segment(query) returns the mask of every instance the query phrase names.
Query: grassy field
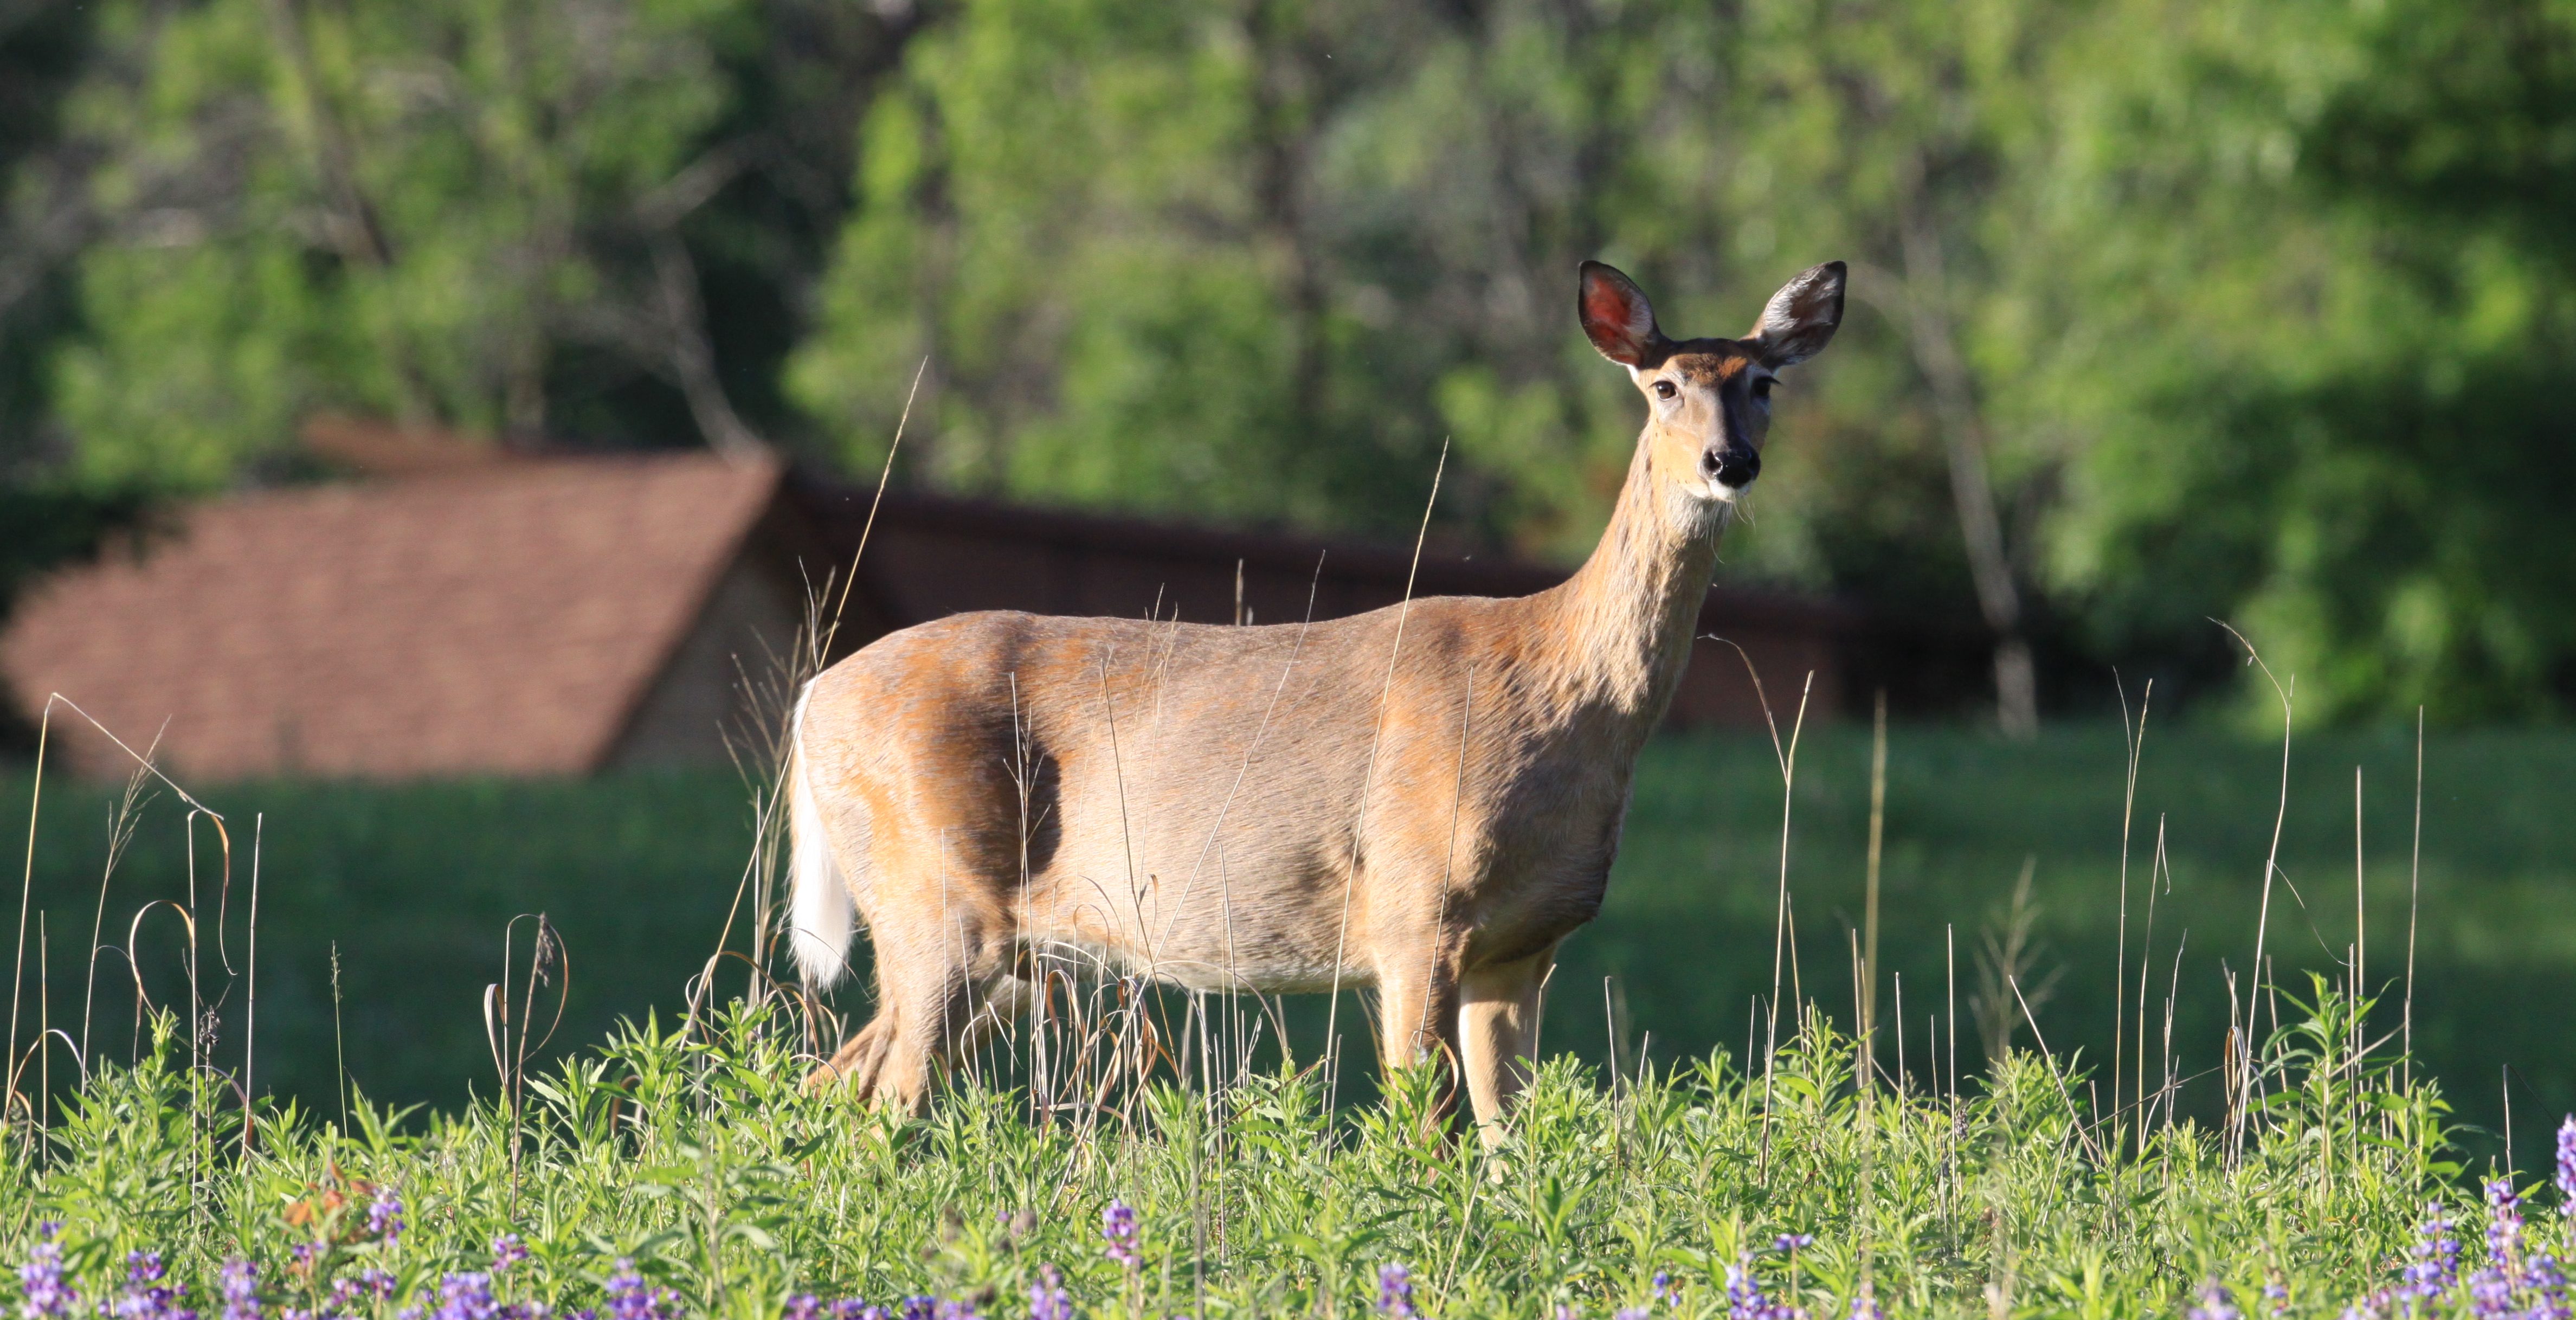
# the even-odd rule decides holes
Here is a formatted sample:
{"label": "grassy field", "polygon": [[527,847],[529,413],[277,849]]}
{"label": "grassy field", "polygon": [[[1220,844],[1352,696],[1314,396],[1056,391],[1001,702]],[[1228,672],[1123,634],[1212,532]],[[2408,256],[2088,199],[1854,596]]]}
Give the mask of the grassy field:
{"label": "grassy field", "polygon": [[[222,897],[210,827],[194,825],[204,998],[216,1009],[216,1055],[238,1070],[250,1000],[249,877],[254,838],[259,860],[255,1084],[324,1108],[339,1104],[339,1068],[378,1099],[453,1107],[494,1080],[480,996],[502,977],[504,926],[518,913],[546,912],[568,953],[564,1020],[547,1053],[588,1049],[622,1016],[679,1009],[683,984],[713,952],[743,873],[752,813],[733,775],[626,775],[587,783],[214,786],[200,795],[228,817],[236,844],[231,890]],[[1918,1073],[1951,1000],[1945,937],[1955,932],[1958,1013],[1974,1024],[1981,941],[2003,925],[2017,876],[2031,872],[2033,954],[2020,984],[2054,991],[2033,1007],[2049,1047],[2084,1058],[2108,1090],[2115,962],[2134,1028],[2140,958],[2150,959],[2146,1073],[2162,1077],[2165,997],[2176,988],[2171,1060],[2184,1077],[2216,1064],[2228,1014],[2222,962],[2246,979],[2279,794],[2280,748],[2198,730],[2149,730],[2133,814],[2126,954],[2118,932],[2124,740],[2113,726],[2059,729],[2030,747],[1958,731],[1898,730],[1889,753],[1880,961],[1902,980],[1906,1060]],[[2435,736],[2426,755],[2414,1050],[2468,1120],[2502,1135],[2506,1100],[2527,1117],[2576,1109],[2576,1054],[2556,1013],[2576,984],[2576,735],[2538,732]],[[1770,993],[1779,873],[1781,774],[1768,740],[1739,736],[1668,739],[1650,747],[1605,913],[1569,944],[1551,991],[1543,1044],[1593,1060],[1693,1059],[1721,1042],[1743,1055],[1754,996]],[[102,1060],[137,1057],[132,974],[118,956],[138,907],[188,897],[190,824],[166,791],[139,810],[101,906],[115,794],[52,781],[38,826],[20,1041],[43,1019]],[[2379,1026],[2396,1028],[2405,971],[2415,784],[2412,736],[2307,735],[2297,740],[2266,947],[2282,986],[2341,959],[2354,931],[2353,768],[2363,770],[2369,982],[2384,993]],[[1800,749],[1788,878],[1797,926],[1794,985],[1849,1026],[1851,929],[1861,921],[1868,814],[1867,730],[1810,729]],[[145,917],[135,946],[154,1002],[185,1005],[182,927],[167,905]],[[2157,880],[2152,933],[2145,906],[2160,821],[2169,876]],[[2186,1111],[2212,1114],[2219,1094],[2205,1079],[2185,1091]],[[1321,1004],[1292,1005],[1291,1028],[1321,1032]],[[60,1081],[79,1067],[61,1047],[43,1057]],[[1961,1045],[1972,1073],[1984,1038],[1970,1025]],[[2527,1119],[2515,1139],[2527,1163],[2540,1127]],[[2125,1030],[2124,1091],[2135,1077],[2135,1033]],[[1880,987],[1883,1020],[1896,1010],[1893,978]],[[24,777],[0,784],[10,800],[29,800]],[[112,952],[89,965],[92,926]],[[1896,1065],[1896,1035],[1886,1032],[1881,1066]],[[524,976],[529,925],[515,942]]]}
{"label": "grassy field", "polygon": [[[238,1098],[160,1052],[98,1072],[36,1136],[21,1122],[0,1158],[0,1240],[20,1254],[25,1320],[66,1320],[94,1299],[103,1314],[171,1319],[188,1302],[234,1320],[508,1320],[597,1311],[617,1320],[815,1320],[1233,1316],[1828,1318],[2170,1315],[2198,1297],[2197,1317],[2282,1316],[2564,1315],[2562,1193],[2539,1189],[2530,1222],[2503,1203],[2480,1253],[2477,1199],[2444,1166],[2437,1103],[2378,1060],[2351,1058],[2352,1026],[2331,1002],[2262,1053],[2261,1105],[2213,1128],[2159,1107],[2147,1124],[2088,1114],[2075,1076],[2021,1053],[1957,1096],[1854,1086],[1857,1051],[1815,1017],[1775,1055],[1603,1078],[1562,1058],[1543,1073],[1496,1150],[1443,1133],[1428,1070],[1397,1078],[1370,1106],[1329,1110],[1317,1075],[1246,1071],[1235,1053],[1175,1084],[1131,1080],[1039,1109],[1026,1093],[956,1088],[921,1122],[799,1090],[788,1047],[804,1035],[777,1011],[739,1010],[698,1034],[625,1033],[591,1058],[450,1116],[404,1126],[363,1108],[349,1126],[271,1107],[246,1131]],[[1113,1015],[1090,1024],[1094,1043],[1126,1039],[1138,1024]]]}
{"label": "grassy field", "polygon": [[[2524,1179],[2532,1223],[2477,1204],[2513,1105],[2517,1167],[2548,1171],[2571,1068],[2558,1017],[2576,960],[2566,903],[2576,737],[2445,736],[2426,755],[2413,1058],[2399,1056],[2415,837],[2412,740],[2347,736],[2302,740],[2281,812],[2279,750],[2202,732],[2151,733],[2141,764],[2121,935],[2122,735],[2069,729],[2022,748],[1959,732],[1902,731],[1890,747],[1881,910],[1880,1086],[1859,1087],[1850,953],[1864,909],[1869,740],[1850,728],[1813,733],[1799,751],[1788,881],[1799,928],[1779,1049],[1755,1012],[1771,988],[1783,789],[1767,740],[1671,739],[1650,750],[1607,910],[1568,946],[1546,1017],[1547,1071],[1498,1152],[1441,1132],[1428,1073],[1374,1085],[1362,1047],[1340,1081],[1246,1048],[1239,1016],[1143,1080],[1118,1064],[1159,1014],[1162,1040],[1188,1042],[1207,1002],[1102,999],[1050,1057],[1091,1059],[1097,1080],[965,1082],[920,1122],[798,1093],[793,1055],[814,1037],[786,1004],[744,1005],[736,970],[692,1030],[676,1030],[684,983],[715,951],[748,851],[748,795],[725,775],[630,776],[579,785],[237,785],[208,792],[234,838],[228,883],[206,823],[164,798],[120,815],[113,793],[53,783],[38,823],[18,1036],[27,1095],[0,1135],[0,1237],[21,1262],[26,1320],[178,1320],[182,1305],[235,1320],[518,1320],[593,1308],[615,1320],[1000,1317],[1467,1316],[1878,1320],[1879,1316],[2277,1316],[2564,1315],[2565,1190]],[[496,1068],[483,1005],[515,913],[545,911],[564,943],[536,1003],[561,993],[564,1020],[528,1070]],[[1950,1015],[1979,1016],[1978,949],[2025,930],[2016,968],[2050,1052],[1982,1060],[1989,1033],[1970,1028],[1950,1073]],[[2234,1105],[2218,1076],[2233,966],[2245,991],[2277,814],[2282,823],[2254,1106]],[[2304,990],[2354,942],[2356,764],[2373,1016]],[[2115,979],[2130,1021],[2146,964],[2151,1045],[2110,1069]],[[193,884],[201,1015],[191,1035],[183,922]],[[1322,1046],[1319,1003],[1286,1015],[1300,1061]],[[510,937],[524,994],[530,923]]]}
{"label": "grassy field", "polygon": [[[2109,1071],[2115,963],[2123,966],[2131,1069],[2140,960],[2149,961],[2146,1073],[2159,1077],[2163,1002],[2174,990],[2177,1071],[2188,1076],[2217,1064],[2228,1015],[2223,963],[2248,984],[2275,821],[2282,823],[2263,979],[2304,991],[2304,971],[2335,969],[2355,939],[2355,770],[2360,769],[2368,985],[2382,997],[2381,1029],[2401,1026],[2415,869],[2415,750],[2412,734],[2302,736],[2293,743],[2284,811],[2281,748],[2209,732],[2150,728],[2143,746],[2133,815],[2125,956],[2119,915],[2124,739],[2118,726],[2059,730],[2026,748],[1960,732],[1900,732],[1889,747],[1880,962],[1903,981],[1911,1064],[1922,1066],[1927,1012],[1947,1013],[1951,932],[1965,1049],[1975,1051],[1976,955],[1986,933],[2007,926],[2012,890],[2029,868],[2038,952],[2022,984],[2055,986],[2035,1014],[2049,1046]],[[2548,733],[2435,735],[2425,752],[2413,1023],[2416,1060],[2444,1081],[2462,1115],[2502,1136],[2508,1067],[2514,1109],[2527,1117],[2576,1108],[2576,1041],[2552,1006],[2576,997],[2576,736]],[[1740,740],[1672,740],[1649,753],[1610,901],[1599,923],[1570,943],[1547,1029],[1592,1058],[1603,1046],[1602,977],[1625,993],[1634,1041],[1652,1029],[1659,1057],[1689,1057],[1723,1041],[1742,1050],[1751,995],[1770,992],[1782,781],[1769,747]],[[1846,727],[1809,735],[1799,757],[1789,875],[1806,994],[1850,1020],[1849,931],[1862,922],[1868,813],[1868,735]],[[2151,940],[2145,897],[2161,823],[2168,876],[2157,880]],[[2209,1114],[2219,1097],[2204,1085],[2186,1102]],[[2525,1121],[2515,1139],[2527,1157],[2538,1128]]]}

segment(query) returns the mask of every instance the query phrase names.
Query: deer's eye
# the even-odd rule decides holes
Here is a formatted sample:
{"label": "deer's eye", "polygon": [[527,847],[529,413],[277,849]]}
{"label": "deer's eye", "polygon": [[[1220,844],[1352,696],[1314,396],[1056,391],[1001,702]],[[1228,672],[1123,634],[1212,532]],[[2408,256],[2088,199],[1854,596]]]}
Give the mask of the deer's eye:
{"label": "deer's eye", "polygon": [[1658,380],[1653,383],[1653,390],[1658,398],[1668,400],[1676,396],[1677,390],[1672,382],[1665,380]]}
{"label": "deer's eye", "polygon": [[1756,399],[1767,400],[1770,396],[1776,379],[1771,377],[1763,377],[1754,381],[1750,387],[1753,395]]}

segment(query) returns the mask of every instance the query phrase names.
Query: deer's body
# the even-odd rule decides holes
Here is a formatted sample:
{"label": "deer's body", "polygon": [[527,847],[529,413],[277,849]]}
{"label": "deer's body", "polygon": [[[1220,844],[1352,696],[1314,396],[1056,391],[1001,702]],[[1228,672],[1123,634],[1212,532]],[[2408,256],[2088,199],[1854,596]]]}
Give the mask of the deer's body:
{"label": "deer's body", "polygon": [[[796,954],[817,980],[838,975],[855,904],[877,947],[878,1015],[816,1074],[916,1107],[941,1063],[1025,998],[1031,950],[1075,950],[1184,987],[1291,991],[1375,987],[1382,1058],[1395,1063],[1446,1049],[1462,1064],[1479,1120],[1494,1121],[1517,1087],[1540,988],[1558,942],[1597,912],[1615,853],[1637,753],[1673,695],[1737,483],[1692,479],[1710,448],[1659,445],[1651,422],[1600,548],[1566,584],[1522,599],[1431,598],[1334,621],[1249,627],[987,613],[958,616],[891,634],[818,677],[799,702],[791,783]],[[1638,357],[1686,357],[1647,317]],[[1759,434],[1727,436],[1719,407],[1707,427],[1748,460]]]}

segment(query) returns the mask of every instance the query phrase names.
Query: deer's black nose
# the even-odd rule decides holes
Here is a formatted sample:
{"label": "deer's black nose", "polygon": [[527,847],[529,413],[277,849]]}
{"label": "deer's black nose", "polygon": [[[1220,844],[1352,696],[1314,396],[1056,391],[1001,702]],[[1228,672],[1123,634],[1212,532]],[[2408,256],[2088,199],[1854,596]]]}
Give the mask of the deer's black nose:
{"label": "deer's black nose", "polygon": [[1759,475],[1761,464],[1759,454],[1749,449],[1729,447],[1724,449],[1713,449],[1703,453],[1702,466],[1707,475],[1723,486],[1740,489],[1750,485]]}

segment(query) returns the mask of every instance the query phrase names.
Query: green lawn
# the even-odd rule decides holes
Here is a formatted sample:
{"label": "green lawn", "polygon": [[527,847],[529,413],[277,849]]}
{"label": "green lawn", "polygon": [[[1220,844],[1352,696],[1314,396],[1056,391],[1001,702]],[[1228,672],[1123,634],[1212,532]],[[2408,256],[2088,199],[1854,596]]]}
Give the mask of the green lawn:
{"label": "green lawn", "polygon": [[[2028,985],[2057,972],[2054,995],[2036,1014],[2049,1046],[2103,1065],[2112,1042],[2113,965],[2118,953],[2124,739],[2114,726],[2057,730],[2030,747],[1958,731],[1903,730],[1890,740],[1882,893],[1882,964],[1903,977],[1910,1063],[1921,1068],[1930,1012],[1946,1013],[1945,929],[1956,930],[1959,1008],[1969,1020],[1980,934],[2000,922],[2018,874],[2029,865],[2043,955]],[[2576,989],[2576,738],[2560,732],[2437,735],[2426,748],[2415,1006],[2415,1051],[2470,1120],[2501,1130],[2503,1068],[2513,1067],[2517,1146],[2529,1159],[2542,1124],[2576,1106],[2576,1041],[2557,1014]],[[1547,1031],[1595,1058],[1605,1037],[1602,977],[1619,978],[1634,1035],[1653,1030],[1655,1055],[1693,1054],[1723,1040],[1742,1048],[1751,996],[1770,991],[1781,804],[1780,775],[1767,740],[1670,739],[1649,750],[1611,899],[1599,923],[1572,941],[1554,987]],[[2150,729],[2141,761],[2131,848],[2127,997],[2133,1014],[2139,958],[2151,957],[2148,1072],[2161,1076],[2162,1002],[2178,984],[2172,1048],[2186,1076],[2218,1062],[2228,1013],[2222,961],[2242,974],[2252,963],[2265,860],[2281,805],[2281,749],[2207,731]],[[2304,969],[2334,970],[2355,935],[2354,768],[2361,767],[2369,982],[2386,993],[2379,1027],[2398,1028],[2406,959],[2416,754],[2411,733],[2305,735],[2294,742],[2266,948],[2283,987],[2305,989]],[[1868,812],[1867,730],[1810,732],[1800,752],[1789,872],[1805,991],[1847,1021],[1852,1000],[1848,932],[1862,921]],[[2171,883],[2157,894],[2152,951],[2144,929],[2147,877],[2161,820]]]}
{"label": "green lawn", "polygon": [[[743,871],[751,812],[732,774],[624,775],[585,783],[209,786],[200,796],[229,817],[237,853],[220,948],[214,937],[217,855],[199,823],[196,879],[208,917],[200,980],[221,1014],[217,1056],[238,1059],[248,971],[250,842],[260,841],[257,1084],[330,1105],[337,1058],[376,1097],[452,1105],[492,1077],[479,996],[501,974],[503,928],[515,913],[546,911],[569,948],[569,1006],[556,1046],[586,1048],[619,1016],[678,1007],[684,982],[712,954]],[[1975,949],[2029,863],[2042,947],[2028,986],[2058,976],[2037,1017],[2051,1047],[2100,1064],[2110,1048],[2124,751],[2118,727],[2063,728],[2026,747],[1949,729],[1898,730],[1890,746],[1881,961],[1903,977],[1907,1062],[1922,1070],[1929,1014],[1946,1016],[1944,929],[1956,927],[1960,1011],[1975,999]],[[2576,1050],[2556,1015],[2576,991],[2576,734],[2440,734],[2427,752],[2416,1007],[2417,1053],[2472,1121],[2502,1128],[2504,1067],[2512,1066],[2518,1145],[2530,1163],[2543,1121],[2576,1107]],[[1745,1040],[1749,1009],[1771,986],[1781,800],[1779,771],[1768,740],[1738,735],[1665,740],[1650,748],[1603,918],[1570,942],[1551,990],[1544,1045],[1602,1059],[1615,1016],[1626,1048],[1668,1060]],[[2155,728],[2145,744],[2132,849],[2128,985],[2137,977],[2150,858],[2161,817],[2172,881],[2156,898],[2148,1070],[2161,1074],[2162,1006],[2178,938],[2188,933],[2172,1039],[2178,1071],[2192,1075],[2217,1062],[2228,1000],[2220,965],[2247,968],[2279,787],[2279,748],[2200,730]],[[2353,766],[2364,774],[2370,981],[2390,987],[2379,1026],[2394,1030],[2405,960],[2414,755],[2411,735],[2329,735],[2298,739],[2267,946],[2284,985],[2339,958],[2353,934]],[[37,837],[34,903],[46,940],[30,935],[20,1041],[41,1017],[111,1059],[132,1051],[131,978],[112,952],[95,969],[96,1001],[83,1028],[84,956],[98,908],[113,793],[49,782]],[[1800,752],[1790,864],[1799,984],[1846,1022],[1852,998],[1848,931],[1861,920],[1868,795],[1866,728],[1811,729]],[[120,947],[138,905],[187,896],[186,821],[165,792],[144,810],[107,897],[104,943]],[[159,1003],[184,1003],[177,920],[161,908],[142,927],[146,986]],[[22,810],[31,785],[20,775],[0,784]],[[1979,1071],[1970,1030],[1961,1071]]]}

